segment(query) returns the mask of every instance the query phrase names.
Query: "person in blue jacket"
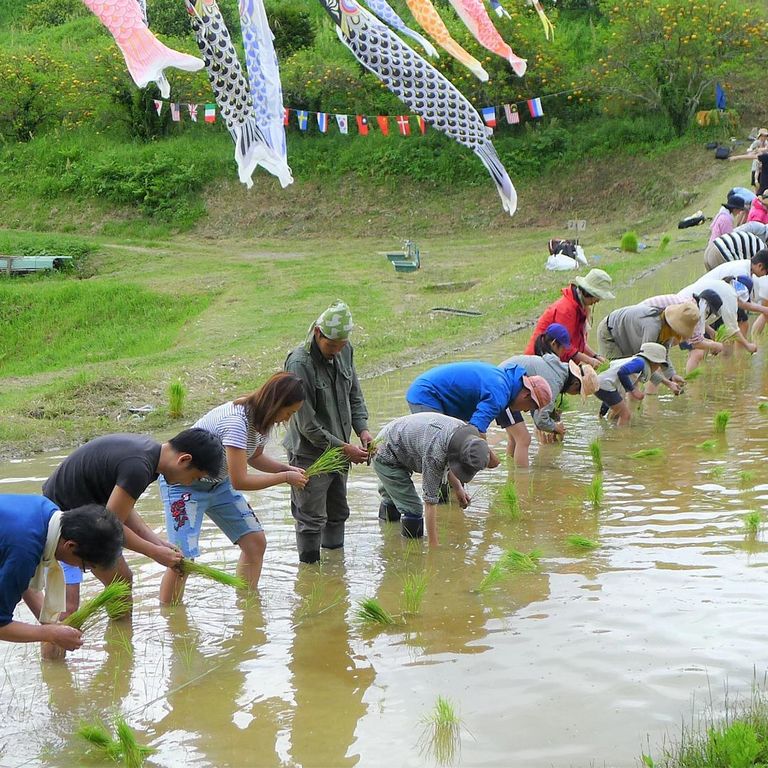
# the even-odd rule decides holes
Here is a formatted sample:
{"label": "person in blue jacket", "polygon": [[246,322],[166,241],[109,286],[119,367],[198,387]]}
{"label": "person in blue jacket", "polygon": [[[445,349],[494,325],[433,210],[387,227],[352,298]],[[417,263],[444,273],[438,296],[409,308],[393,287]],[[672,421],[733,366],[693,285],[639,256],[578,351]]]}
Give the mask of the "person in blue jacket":
{"label": "person in blue jacket", "polygon": [[[123,542],[122,523],[103,506],[92,504],[61,512],[54,503],[41,495],[0,495],[0,640],[15,642],[48,642],[65,651],[79,648],[82,644],[81,631],[58,623],[59,615],[66,608],[66,596],[64,576],[59,561],[84,570],[93,567],[112,568],[120,555]],[[29,600],[28,605],[42,623],[36,625],[14,620],[14,610],[27,589],[34,594],[45,593],[41,600]]]}

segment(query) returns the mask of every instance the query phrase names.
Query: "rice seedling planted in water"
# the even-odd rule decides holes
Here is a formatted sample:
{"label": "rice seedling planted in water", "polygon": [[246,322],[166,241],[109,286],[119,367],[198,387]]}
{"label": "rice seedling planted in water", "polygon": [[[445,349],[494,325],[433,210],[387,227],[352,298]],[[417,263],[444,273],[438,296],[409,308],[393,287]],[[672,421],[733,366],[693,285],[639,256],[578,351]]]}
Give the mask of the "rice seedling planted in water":
{"label": "rice seedling planted in water", "polygon": [[716,440],[707,440],[695,446],[699,449],[706,451],[712,451],[716,450],[718,444]]}
{"label": "rice seedling planted in water", "polygon": [[76,732],[78,736],[103,752],[106,757],[115,762],[121,761],[128,768],[141,768],[147,757],[156,751],[154,748],[144,746],[138,743],[132,730],[122,716],[116,716],[114,723],[117,738],[115,738],[101,721],[81,724]]}
{"label": "rice seedling planted in water", "polygon": [[752,487],[755,483],[755,472],[748,470],[743,470],[738,473],[739,482],[742,487]]}
{"label": "rice seedling planted in water", "polygon": [[461,721],[451,701],[439,695],[432,712],[421,719],[424,727],[420,741],[420,752],[432,757],[438,765],[451,765],[456,761],[460,749]]}
{"label": "rice seedling planted in water", "polygon": [[594,439],[589,445],[590,454],[596,470],[600,471],[603,469],[602,454],[601,443],[599,439]]}
{"label": "rice seedling planted in water", "polygon": [[601,475],[595,475],[592,480],[588,489],[587,495],[587,499],[591,502],[593,506],[598,506],[602,503],[603,497],[603,481]]}
{"label": "rice seedling planted in water", "polygon": [[743,516],[744,524],[748,534],[753,535],[758,532],[762,521],[762,514],[758,511],[752,511]]}
{"label": "rice seedling planted in water", "polygon": [[478,587],[478,592],[486,592],[508,577],[510,573],[509,569],[505,567],[505,565],[502,560],[499,560],[490,568],[488,572],[481,581]]}
{"label": "rice seedling planted in water", "polygon": [[147,756],[155,750],[145,747],[139,744],[133,731],[122,716],[117,716],[115,720],[115,727],[119,743],[121,748],[124,765],[128,768],[141,768]]}
{"label": "rice seedling planted in water", "polygon": [[407,573],[403,581],[402,604],[402,614],[415,615],[419,613],[425,595],[427,584],[427,574],[423,571],[416,573]]}
{"label": "rice seedling planted in water", "polygon": [[569,535],[566,540],[568,544],[572,547],[583,550],[592,550],[597,548],[600,546],[599,542],[580,535]]}
{"label": "rice seedling planted in water", "polygon": [[131,585],[125,581],[115,580],[101,591],[98,595],[82,604],[79,608],[64,619],[63,624],[82,630],[93,621],[102,610],[119,615],[125,614],[130,609]]}
{"label": "rice seedling planted in water", "polygon": [[510,481],[501,489],[501,511],[504,516],[514,520],[520,516],[521,510],[515,483]]}
{"label": "rice seedling planted in water", "polygon": [[715,480],[719,480],[723,478],[725,474],[725,467],[721,466],[716,466],[709,470],[708,475],[711,479]]}
{"label": "rice seedling planted in water", "polygon": [[395,621],[392,615],[385,610],[376,598],[367,598],[359,602],[358,609],[356,614],[359,622],[363,624],[368,624],[393,625]]}
{"label": "rice seedling planted in water", "polygon": [[184,385],[179,379],[170,383],[168,390],[169,406],[168,410],[170,418],[177,419],[183,417],[184,407],[187,391]]}
{"label": "rice seedling planted in water", "polygon": [[763,413],[768,412],[768,402],[761,402],[758,406],[758,410]]}
{"label": "rice seedling planted in water", "polygon": [[340,472],[344,472],[348,469],[349,463],[341,447],[332,447],[324,451],[307,469],[305,473],[307,477],[323,474]]}
{"label": "rice seedling planted in water", "polygon": [[186,576],[193,574],[199,575],[225,585],[243,590],[247,589],[248,583],[241,577],[230,574],[222,570],[209,565],[202,564],[185,558],[181,562],[181,567],[182,573]]}
{"label": "rice seedling planted in water", "polygon": [[731,417],[731,412],[727,410],[723,410],[718,412],[715,416],[714,421],[714,430],[716,434],[723,434]]}
{"label": "rice seedling planted in water", "polygon": [[643,449],[629,455],[629,458],[635,459],[639,459],[656,458],[663,456],[663,449],[656,447],[655,448]]}

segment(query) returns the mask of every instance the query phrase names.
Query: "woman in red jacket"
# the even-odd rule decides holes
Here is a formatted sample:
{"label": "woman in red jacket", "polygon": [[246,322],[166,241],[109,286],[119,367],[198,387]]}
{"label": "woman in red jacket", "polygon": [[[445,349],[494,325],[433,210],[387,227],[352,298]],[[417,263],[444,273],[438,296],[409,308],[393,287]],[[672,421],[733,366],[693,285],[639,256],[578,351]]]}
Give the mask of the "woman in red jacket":
{"label": "woman in red jacket", "polygon": [[548,307],[539,319],[524,354],[535,354],[534,349],[535,339],[553,323],[560,323],[569,331],[571,345],[560,358],[565,362],[572,359],[577,363],[586,363],[597,367],[603,359],[587,345],[587,324],[590,313],[590,307],[602,299],[615,299],[611,291],[612,279],[604,270],[593,269],[584,276],[575,277],[570,285],[562,290],[562,297]]}

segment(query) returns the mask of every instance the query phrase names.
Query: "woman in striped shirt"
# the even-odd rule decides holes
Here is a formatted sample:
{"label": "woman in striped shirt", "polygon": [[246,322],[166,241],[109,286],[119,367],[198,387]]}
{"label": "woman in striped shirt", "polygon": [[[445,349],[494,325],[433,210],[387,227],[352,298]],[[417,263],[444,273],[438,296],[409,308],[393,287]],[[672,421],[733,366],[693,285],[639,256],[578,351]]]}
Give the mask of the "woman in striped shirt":
{"label": "woman in striped shirt", "polygon": [[[303,404],[305,397],[302,380],[293,374],[282,372],[274,375],[258,390],[215,408],[197,421],[194,426],[216,434],[221,439],[225,453],[223,467],[218,477],[205,479],[189,486],[169,485],[161,475],[159,482],[165,511],[168,540],[188,558],[196,558],[199,554],[198,543],[204,514],[210,517],[228,538],[241,549],[238,571],[255,590],[261,573],[266,541],[262,526],[241,491],[256,491],[283,483],[300,488],[306,485],[307,479],[303,470],[268,457],[263,452],[270,432],[275,425],[287,421]],[[161,584],[160,601],[165,604],[177,604],[183,595],[185,577],[173,569],[167,569]],[[248,465],[260,470],[260,474],[249,474]]]}

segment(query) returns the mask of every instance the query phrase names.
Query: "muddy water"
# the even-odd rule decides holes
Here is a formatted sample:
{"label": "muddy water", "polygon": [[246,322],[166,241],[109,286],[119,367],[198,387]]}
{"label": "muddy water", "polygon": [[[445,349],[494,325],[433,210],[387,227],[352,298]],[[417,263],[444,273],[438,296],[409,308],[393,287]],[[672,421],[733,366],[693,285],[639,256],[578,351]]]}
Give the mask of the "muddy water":
{"label": "muddy water", "polygon": [[[515,523],[499,514],[498,494],[509,473],[504,468],[480,476],[472,486],[476,501],[465,514],[453,506],[441,510],[441,549],[407,546],[394,525],[379,524],[374,474],[366,468],[353,470],[350,490],[351,512],[345,552],[331,553],[319,568],[297,568],[287,494],[282,488],[250,495],[270,539],[260,598],[245,601],[221,586],[190,580],[185,607],[161,612],[156,601],[161,568],[133,555],[138,603],[132,621],[92,630],[83,649],[63,664],[40,664],[36,647],[3,645],[0,685],[0,766],[77,766],[85,762],[74,732],[77,722],[122,711],[143,740],[158,749],[151,762],[161,766],[427,766],[432,759],[419,751],[420,722],[440,694],[454,701],[464,724],[460,762],[466,766],[633,766],[648,740],[657,745],[691,713],[691,702],[721,701],[723,690],[747,692],[755,674],[766,669],[768,553],[762,537],[746,538],[742,516],[751,509],[767,509],[768,489],[761,468],[766,452],[768,418],[757,412],[757,400],[767,388],[764,352],[756,356],[714,361],[683,397],[648,398],[634,428],[620,432],[598,422],[595,399],[566,415],[568,434],[564,446],[542,446],[529,470],[515,473],[523,514]],[[371,595],[398,614],[404,573],[425,570],[429,577],[422,613],[381,632],[359,627],[354,618],[357,601]],[[403,412],[403,391],[419,369],[408,369],[364,383],[374,427]],[[542,551],[541,572],[514,576],[483,595],[476,591],[481,580],[502,550]],[[0,492],[36,492],[62,454],[0,465]],[[619,294],[623,304],[682,285],[698,273],[698,255],[668,267]],[[587,444],[602,435],[605,499],[597,508],[584,500],[593,472]],[[234,553],[218,530],[210,525],[203,534],[204,561],[233,564]],[[522,348],[523,337],[507,337],[470,355],[497,362]],[[726,434],[711,453],[695,447],[712,436],[713,413],[726,407],[734,413]],[[163,520],[156,487],[138,503],[142,516],[158,528]],[[571,533],[599,540],[599,550],[581,555],[564,542]],[[664,460],[638,461],[626,458],[631,451],[656,446],[665,448]],[[746,488],[738,472],[754,471],[756,484]]]}

